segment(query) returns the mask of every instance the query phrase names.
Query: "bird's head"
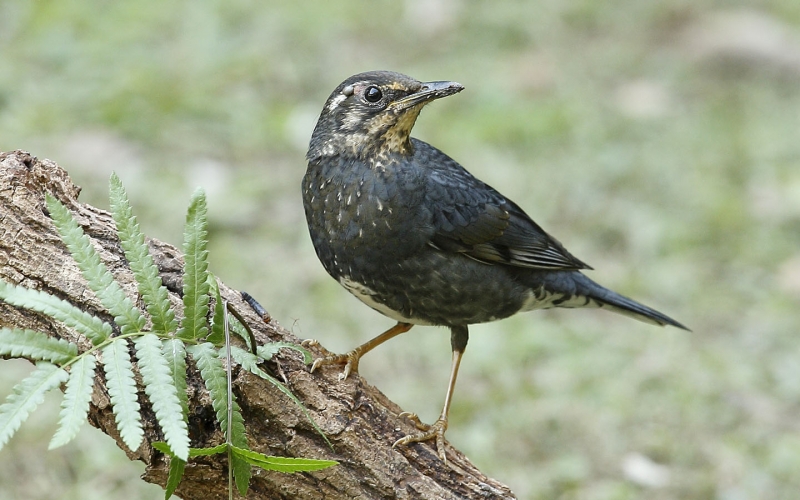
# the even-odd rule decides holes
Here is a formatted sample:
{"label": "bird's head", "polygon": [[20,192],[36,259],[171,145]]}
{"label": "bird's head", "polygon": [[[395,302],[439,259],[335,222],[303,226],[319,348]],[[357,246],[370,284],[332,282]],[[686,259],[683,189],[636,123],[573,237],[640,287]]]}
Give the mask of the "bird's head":
{"label": "bird's head", "polygon": [[307,157],[309,161],[326,156],[347,155],[362,158],[384,154],[411,154],[410,132],[423,106],[432,101],[461,91],[465,87],[455,82],[443,81],[421,82],[402,74],[385,71],[374,71],[351,76],[336,88],[325,103],[312,136]]}

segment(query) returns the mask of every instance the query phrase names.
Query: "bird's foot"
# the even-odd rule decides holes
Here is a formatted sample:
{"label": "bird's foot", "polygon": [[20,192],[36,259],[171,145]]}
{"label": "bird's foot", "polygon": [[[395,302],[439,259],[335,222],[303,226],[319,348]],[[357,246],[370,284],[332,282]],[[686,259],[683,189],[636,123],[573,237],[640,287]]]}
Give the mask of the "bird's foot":
{"label": "bird's foot", "polygon": [[404,417],[412,421],[417,429],[423,432],[408,435],[396,441],[392,446],[393,448],[399,445],[403,446],[415,442],[420,442],[435,439],[436,446],[439,458],[446,464],[446,459],[444,441],[444,436],[448,426],[447,417],[441,417],[434,423],[430,425],[422,422],[416,414],[407,412],[403,412],[398,416]]}
{"label": "bird's foot", "polygon": [[361,355],[357,348],[345,354],[335,354],[321,346],[316,340],[304,340],[301,345],[305,347],[315,347],[321,351],[323,357],[315,359],[309,371],[313,373],[318,367],[325,365],[344,365],[344,369],[339,376],[339,380],[344,380],[348,377],[350,373],[358,372],[358,366]]}

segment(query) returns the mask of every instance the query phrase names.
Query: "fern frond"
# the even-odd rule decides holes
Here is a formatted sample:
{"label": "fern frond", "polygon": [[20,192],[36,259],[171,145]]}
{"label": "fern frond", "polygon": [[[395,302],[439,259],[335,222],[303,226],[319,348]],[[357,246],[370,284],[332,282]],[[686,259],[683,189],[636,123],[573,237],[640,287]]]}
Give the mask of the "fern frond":
{"label": "fern frond", "polygon": [[247,439],[245,433],[243,420],[239,406],[234,399],[233,406],[232,436],[227,436],[228,423],[227,400],[227,379],[226,372],[218,355],[218,349],[212,344],[206,343],[196,345],[186,348],[195,360],[211,398],[213,407],[222,430],[226,435],[227,440],[240,447],[247,448]]}
{"label": "fern frond", "polygon": [[259,357],[248,351],[236,346],[231,346],[231,356],[235,362],[248,371],[262,378],[268,379],[273,378],[258,367]]}
{"label": "fern frond", "polygon": [[67,209],[55,198],[48,194],[46,200],[48,209],[63,241],[77,263],[90,288],[94,291],[105,308],[113,315],[123,334],[141,331],[145,324],[145,319],[139,310],[126,295],[102,261],[88,238]]}
{"label": "fern frond", "polygon": [[[189,458],[200,457],[206,457],[212,455],[218,455],[228,449],[228,443],[223,443],[211,448],[189,448]],[[167,443],[160,441],[155,441],[149,445],[170,457],[174,457],[175,456]]]}
{"label": "fern frond", "polygon": [[147,333],[137,338],[134,343],[136,348],[138,363],[145,391],[151,402],[159,424],[164,434],[166,440],[175,455],[182,460],[188,460],[189,444],[188,430],[176,389],[172,379],[171,371],[163,355],[161,341],[155,334]]}
{"label": "fern frond", "polygon": [[[199,456],[207,456],[224,453],[228,447],[228,443],[223,443],[214,447],[206,448],[190,448],[189,453],[189,457],[191,458]],[[150,445],[157,450],[173,458],[174,455],[166,442],[154,442]]]}
{"label": "fern frond", "polygon": [[250,336],[250,334],[247,330],[239,321],[236,317],[231,315],[229,318],[229,328],[231,332],[237,335],[244,340],[249,350],[252,350],[252,342]]}
{"label": "fern frond", "polygon": [[[332,449],[332,444],[322,430],[314,420],[306,408],[298,398],[282,383],[262,370],[258,365],[258,357],[250,352],[235,346],[231,346],[231,357],[244,369],[268,381],[289,398],[298,406],[312,426]],[[259,345],[258,353],[261,358],[261,350]]]}
{"label": "fern frond", "polygon": [[234,454],[242,458],[252,465],[257,466],[263,469],[287,473],[316,471],[336,465],[338,465],[338,461],[328,460],[321,460],[301,458],[283,457],[267,456],[263,454],[248,450],[241,449],[234,446],[232,449]]}
{"label": "fern frond", "polygon": [[267,360],[271,359],[280,349],[285,348],[291,349],[296,351],[303,355],[305,365],[313,362],[313,357],[310,352],[302,346],[288,342],[273,342],[266,344],[257,346],[257,352],[259,356]]}
{"label": "fern frond", "polygon": [[227,449],[229,445],[227,443],[223,443],[214,447],[206,448],[190,448],[190,457],[207,456],[224,453]]}
{"label": "fern frond", "polygon": [[44,362],[39,362],[34,372],[13,387],[12,392],[8,397],[3,405],[0,405],[0,450],[4,446],[30,414],[44,399],[44,395],[49,391],[58,387],[69,378],[66,371],[52,364]]}
{"label": "fern frond", "polygon": [[213,274],[209,273],[209,277],[210,293],[214,295],[215,299],[214,311],[211,323],[211,333],[205,340],[215,345],[219,345],[225,342],[225,324],[226,315],[225,306],[220,294],[219,287]]}
{"label": "fern frond", "polygon": [[247,460],[232,451],[236,448],[231,445],[231,450],[228,454],[233,471],[234,478],[237,489],[242,497],[246,497],[252,473],[252,468],[250,464]]}
{"label": "fern frond", "polygon": [[160,441],[150,442],[150,446],[159,451],[165,454],[170,457],[173,457],[174,455],[168,444]]}
{"label": "fern frond", "polygon": [[170,460],[170,467],[166,485],[165,486],[165,500],[168,500],[174,493],[183,477],[186,465],[186,461],[174,456],[172,456]]}
{"label": "fern frond", "polygon": [[[154,442],[150,445],[155,449],[170,457],[170,467],[166,485],[165,486],[165,500],[168,500],[173,495],[183,476],[187,462],[176,457],[169,445],[164,442]],[[197,448],[189,448],[189,457],[200,456],[193,453]],[[216,447],[224,450],[227,448],[227,443]],[[215,452],[210,454],[215,454],[220,452]],[[202,450],[209,450],[207,449],[199,449]]]}
{"label": "fern frond", "polygon": [[167,289],[163,284],[153,259],[149,252],[136,218],[133,214],[126,192],[119,178],[113,173],[110,180],[110,203],[112,214],[116,224],[119,239],[137,283],[139,292],[152,320],[154,332],[169,333],[176,331],[178,325],[169,301]]}
{"label": "fern frond", "polygon": [[138,402],[138,393],[135,381],[126,339],[119,338],[114,340],[102,350],[102,360],[107,381],[107,385],[117,426],[121,437],[126,446],[132,451],[137,450],[143,438],[143,432],[140,413],[140,406]]}
{"label": "fern frond", "polygon": [[26,358],[32,360],[43,360],[59,365],[66,363],[78,355],[78,350],[76,345],[62,339],[51,338],[43,333],[27,329],[7,328],[0,328],[0,356],[8,356],[18,358]]}
{"label": "fern frond", "polygon": [[[244,448],[248,448],[243,422],[239,422],[242,418],[239,412],[233,411],[237,408],[230,385],[232,381],[231,371],[233,361],[231,355],[230,335],[227,329],[227,325],[223,325],[223,329],[225,342],[223,347],[220,351],[220,358],[225,359],[228,390],[227,401],[229,405],[235,405],[228,407],[228,431],[227,442],[232,445],[239,444]],[[231,474],[229,474],[229,488],[231,488],[231,479],[233,479],[241,496],[246,497],[252,473],[252,467],[242,458],[234,454],[231,445],[227,452]],[[225,311],[221,309],[222,322],[226,319]]]}
{"label": "fern frond", "polygon": [[176,389],[178,398],[183,412],[184,420],[188,419],[188,405],[186,363],[186,353],[185,346],[181,340],[176,338],[163,341],[162,350],[165,359],[170,370],[170,374],[171,380]]}
{"label": "fern frond", "polygon": [[185,262],[183,280],[183,293],[184,315],[178,335],[181,339],[196,339],[203,338],[207,335],[206,316],[208,312],[209,292],[207,265],[207,212],[204,192],[198,189],[193,196],[187,213],[184,237],[184,256]]}
{"label": "fern frond", "polygon": [[71,441],[77,434],[82,424],[86,422],[94,383],[96,361],[93,355],[87,354],[71,365],[65,393],[61,406],[59,426],[50,443],[48,449],[54,449]]}
{"label": "fern frond", "polygon": [[23,287],[0,280],[0,299],[11,305],[39,312],[59,321],[72,328],[89,339],[94,345],[98,345],[107,339],[113,332],[110,325],[74,306],[70,303],[44,292]]}

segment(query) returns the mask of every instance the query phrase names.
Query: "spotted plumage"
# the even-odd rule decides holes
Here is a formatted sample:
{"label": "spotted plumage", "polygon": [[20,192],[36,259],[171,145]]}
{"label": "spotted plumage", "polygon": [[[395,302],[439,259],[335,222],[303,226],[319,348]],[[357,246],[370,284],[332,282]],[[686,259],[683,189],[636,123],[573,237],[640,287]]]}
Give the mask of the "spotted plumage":
{"label": "spotted plumage", "polygon": [[340,84],[326,101],[311,139],[307,155],[308,167],[302,183],[304,205],[311,238],[319,258],[328,273],[365,304],[398,322],[398,326],[347,355],[325,357],[314,364],[347,363],[346,373],[357,367],[358,357],[376,345],[414,324],[450,327],[454,353],[454,368],[445,410],[433,429],[399,441],[404,443],[436,437],[441,455],[449,399],[458,365],[468,337],[467,325],[505,318],[518,312],[555,307],[604,307],[651,323],[685,327],[663,314],[598,285],[580,271],[592,268],[572,255],[512,201],[478,179],[439,149],[409,136],[422,107],[432,100],[459,92],[464,87],[454,82],[421,82],[397,73],[381,71],[354,75]]}

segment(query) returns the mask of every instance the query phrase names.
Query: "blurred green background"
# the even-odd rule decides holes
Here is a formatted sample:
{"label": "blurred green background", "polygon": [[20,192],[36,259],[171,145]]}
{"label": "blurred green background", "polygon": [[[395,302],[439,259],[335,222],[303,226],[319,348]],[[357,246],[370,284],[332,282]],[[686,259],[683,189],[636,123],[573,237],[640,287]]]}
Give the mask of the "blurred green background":
{"label": "blurred green background", "polygon": [[[800,489],[800,3],[795,0],[729,1],[558,0],[490,2],[455,0],[254,2],[249,0],[161,2],[55,1],[3,0],[0,4],[0,150],[22,149],[60,163],[84,189],[82,200],[106,208],[108,175],[119,172],[146,234],[179,245],[188,195],[201,185],[209,195],[212,270],[229,285],[253,293],[282,324],[304,338],[315,337],[331,350],[344,351],[384,330],[393,323],[359,303],[323,272],[307,236],[299,188],[308,138],[326,96],[345,77],[368,69],[393,69],[424,80],[455,80],[467,86],[462,94],[435,103],[422,113],[414,135],[443,149],[478,176],[513,199],[579,257],[595,267],[591,278],[664,311],[695,330],[660,329],[601,311],[546,311],[473,327],[455,396],[448,439],[487,473],[510,485],[521,499],[795,499]],[[45,451],[57,418],[58,397],[54,394],[0,454],[0,498],[29,499],[162,498],[162,489],[138,480],[141,464],[129,462],[110,440],[86,425],[77,443],[53,452]],[[450,356],[447,330],[419,327],[371,353],[361,364],[361,373],[407,410],[433,422],[443,401]],[[26,362],[0,362],[0,398],[30,369]]]}

